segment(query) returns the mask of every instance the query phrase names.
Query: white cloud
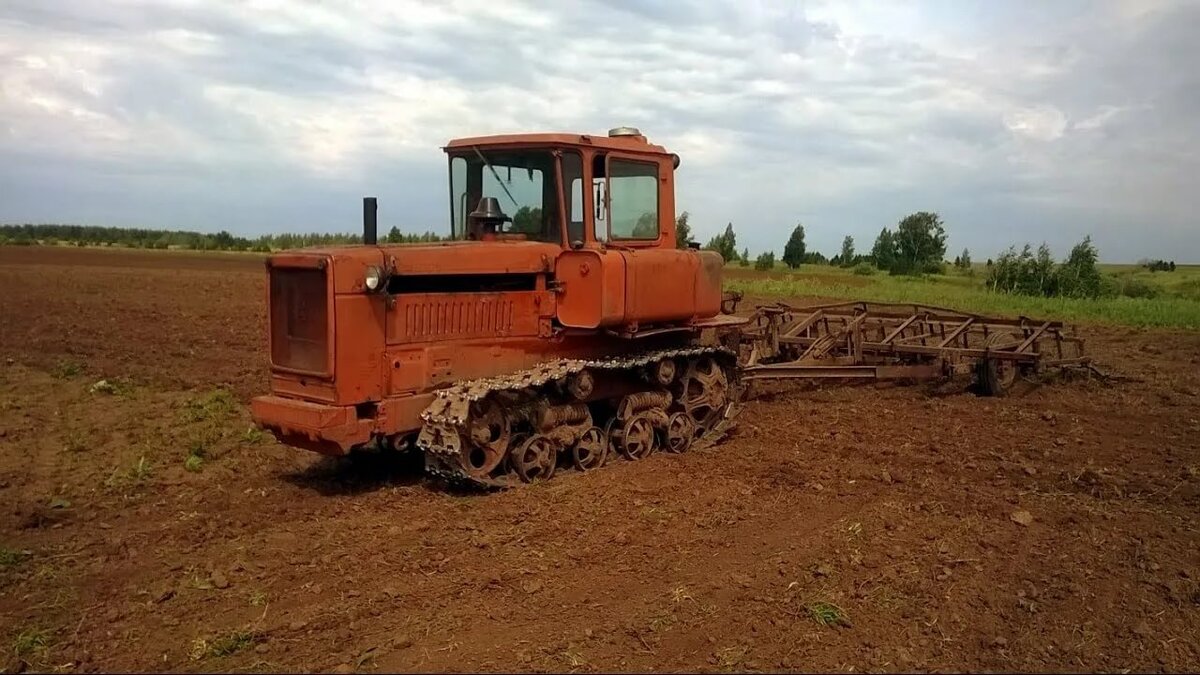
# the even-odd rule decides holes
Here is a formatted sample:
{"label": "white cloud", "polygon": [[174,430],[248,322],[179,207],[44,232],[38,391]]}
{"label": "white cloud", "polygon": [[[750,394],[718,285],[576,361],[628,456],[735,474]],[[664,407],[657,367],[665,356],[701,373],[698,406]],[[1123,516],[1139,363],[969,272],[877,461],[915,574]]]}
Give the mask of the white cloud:
{"label": "white cloud", "polygon": [[[360,0],[338,4],[281,0],[87,3],[10,0],[0,10],[0,152],[9,168],[0,181],[24,186],[0,219],[95,220],[99,213],[167,226],[186,212],[191,226],[265,229],[290,226],[287,202],[264,202],[253,220],[204,211],[212,175],[238,174],[248,194],[260,183],[287,185],[279,194],[320,193],[329,186],[385,185],[416,222],[442,222],[444,161],[436,148],[454,136],[537,130],[599,132],[630,123],[683,157],[678,199],[704,237],[732,220],[753,251],[778,246],[795,220],[806,220],[811,242],[830,249],[848,232],[864,241],[912,208],[945,210],[954,246],[1002,247],[1018,236],[1049,237],[1059,248],[1092,231],[1103,251],[1167,245],[1200,251],[1192,229],[1193,193],[1178,177],[1195,175],[1199,76],[1177,66],[1188,60],[1188,30],[1200,13],[1181,1],[1070,7],[1060,3],[970,1],[929,5],[898,2],[706,2],[543,5],[513,0],[436,2]],[[196,207],[146,214],[138,195],[162,190],[140,176],[172,170]],[[37,199],[63,186],[38,182],[41,175],[69,176],[80,184],[113,180],[112,194],[67,200]],[[1155,224],[1137,238],[1123,233],[1130,222]],[[389,180],[386,171],[404,171],[408,180]]]}
{"label": "white cloud", "polygon": [[1015,109],[1005,115],[1004,122],[1008,129],[1015,134],[1040,141],[1053,141],[1062,137],[1067,125],[1067,119],[1063,112],[1052,106],[1044,105]]}
{"label": "white cloud", "polygon": [[1120,106],[1106,105],[1101,105],[1094,114],[1077,122],[1072,125],[1075,130],[1086,131],[1097,130],[1103,127],[1126,109]]}

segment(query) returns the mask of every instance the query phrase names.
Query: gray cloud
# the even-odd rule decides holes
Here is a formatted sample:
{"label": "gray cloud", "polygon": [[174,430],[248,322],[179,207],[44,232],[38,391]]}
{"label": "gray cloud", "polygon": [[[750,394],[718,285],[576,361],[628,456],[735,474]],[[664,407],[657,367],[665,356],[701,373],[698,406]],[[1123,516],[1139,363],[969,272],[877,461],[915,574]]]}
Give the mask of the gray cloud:
{"label": "gray cloud", "polygon": [[678,199],[705,236],[732,221],[750,250],[779,249],[793,224],[805,221],[811,243],[831,252],[848,232],[865,247],[879,230],[913,209],[938,210],[948,222],[952,248],[970,247],[981,258],[1020,241],[1047,242],[1059,252],[1091,233],[1108,260],[1160,255],[1200,261],[1196,189],[1200,74],[1184,65],[1195,59],[1200,6],[1185,2],[927,3],[583,2],[544,7],[516,2],[421,4],[366,2],[353,5],[206,3],[51,3],[11,0],[0,9],[0,219],[262,231],[355,228],[358,195],[379,194],[385,220],[410,230],[444,229],[445,166],[437,147],[453,136],[546,129],[596,132],[629,123],[683,155]]}

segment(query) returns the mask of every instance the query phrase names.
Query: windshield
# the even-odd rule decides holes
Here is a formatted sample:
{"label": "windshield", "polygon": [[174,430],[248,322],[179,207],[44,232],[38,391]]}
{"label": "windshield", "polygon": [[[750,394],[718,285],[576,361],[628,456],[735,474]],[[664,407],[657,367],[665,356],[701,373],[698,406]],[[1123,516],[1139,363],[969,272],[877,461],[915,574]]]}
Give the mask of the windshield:
{"label": "windshield", "polygon": [[528,239],[562,244],[562,235],[559,224],[557,197],[558,193],[554,157],[549,150],[496,150],[470,149],[450,156],[450,184],[452,232],[455,239],[471,238],[469,214],[474,211],[483,197],[496,197],[502,212],[512,220],[498,228],[501,233],[523,235]]}

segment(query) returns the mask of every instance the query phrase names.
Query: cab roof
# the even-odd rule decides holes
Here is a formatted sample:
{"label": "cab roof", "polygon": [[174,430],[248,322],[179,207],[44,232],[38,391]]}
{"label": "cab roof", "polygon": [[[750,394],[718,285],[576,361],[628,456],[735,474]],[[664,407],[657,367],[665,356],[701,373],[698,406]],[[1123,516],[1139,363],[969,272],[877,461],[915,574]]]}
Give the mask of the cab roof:
{"label": "cab roof", "polygon": [[670,154],[660,145],[649,143],[645,136],[639,135],[614,136],[551,132],[541,133],[505,134],[451,139],[443,149],[447,151],[475,146],[486,147],[508,146],[512,147],[527,146],[564,146],[587,147],[609,150],[661,154],[666,155]]}

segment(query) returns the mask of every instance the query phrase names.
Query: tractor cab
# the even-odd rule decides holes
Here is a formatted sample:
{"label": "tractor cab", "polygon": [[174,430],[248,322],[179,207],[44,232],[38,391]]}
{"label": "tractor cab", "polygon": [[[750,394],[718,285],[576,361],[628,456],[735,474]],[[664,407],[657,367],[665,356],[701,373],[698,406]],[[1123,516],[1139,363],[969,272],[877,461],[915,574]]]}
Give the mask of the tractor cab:
{"label": "tractor cab", "polygon": [[608,244],[634,248],[675,247],[673,175],[679,157],[650,142],[635,128],[617,127],[603,137],[569,134],[528,134],[455,139],[444,148],[449,156],[451,230],[453,239],[483,241],[534,241],[557,244],[567,249],[595,248]]}

